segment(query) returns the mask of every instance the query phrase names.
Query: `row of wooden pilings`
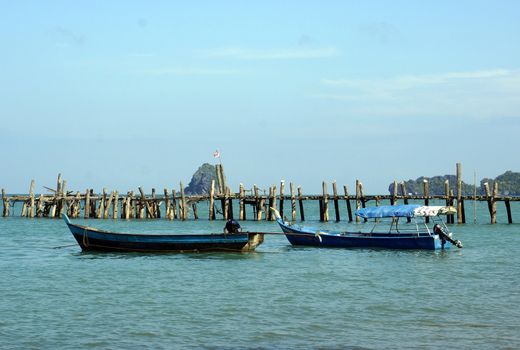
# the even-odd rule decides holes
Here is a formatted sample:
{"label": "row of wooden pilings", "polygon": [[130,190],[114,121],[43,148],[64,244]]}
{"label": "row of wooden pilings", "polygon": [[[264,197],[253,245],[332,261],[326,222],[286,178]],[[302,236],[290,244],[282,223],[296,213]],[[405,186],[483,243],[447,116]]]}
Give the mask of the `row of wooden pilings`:
{"label": "row of wooden pilings", "polygon": [[[275,220],[270,208],[277,208],[282,215],[295,222],[299,211],[299,220],[305,221],[304,201],[313,200],[319,202],[320,221],[330,221],[330,203],[332,202],[334,214],[333,220],[341,221],[340,202],[345,202],[348,221],[359,221],[359,217],[353,217],[353,210],[365,207],[371,201],[377,206],[387,203],[393,205],[400,201],[404,204],[408,204],[410,200],[421,200],[428,206],[431,199],[444,200],[447,206],[457,206],[457,223],[466,223],[465,200],[487,201],[491,223],[496,223],[497,211],[497,202],[504,201],[509,224],[513,222],[510,202],[520,200],[514,197],[499,197],[498,192],[498,183],[495,182],[493,192],[485,185],[486,196],[462,196],[459,182],[456,196],[450,188],[450,183],[445,181],[445,195],[429,195],[429,184],[426,180],[423,185],[423,195],[409,195],[404,182],[394,182],[392,195],[365,195],[362,182],[356,180],[355,195],[350,195],[347,186],[343,186],[343,195],[338,192],[336,181],[332,181],[332,195],[328,194],[328,186],[326,182],[322,182],[322,193],[318,195],[303,195],[301,186],[295,187],[293,183],[289,183],[289,194],[285,195],[285,181],[281,180],[279,190],[276,185],[271,186],[268,191],[262,190],[255,184],[251,190],[246,191],[244,185],[240,184],[238,193],[234,193],[220,181],[217,190],[213,181],[208,195],[186,196],[182,182],[180,184],[180,191],[164,189],[164,195],[157,195],[153,188],[150,196],[146,196],[142,188],[138,187],[138,194],[131,190],[122,196],[116,191],[103,190],[102,194],[95,194],[91,188],[82,193],[66,192],[66,181],[62,181],[59,174],[57,188],[53,195],[40,195],[36,197],[34,193],[34,179],[31,183],[29,196],[14,196],[8,197],[2,188],[3,217],[10,215],[10,207],[16,202],[23,202],[21,215],[25,217],[60,217],[63,212],[73,219],[79,217],[105,219],[111,218],[136,219],[150,219],[161,218],[161,209],[164,202],[164,218],[171,220],[188,220],[190,211],[194,220],[199,218],[197,203],[204,201],[209,202],[208,219],[214,221],[219,213],[224,221],[234,216],[233,204],[238,200],[238,220]],[[447,223],[455,223],[455,215],[448,215]],[[252,207],[252,217],[248,217],[246,208],[247,204]],[[216,204],[220,201],[220,210]]]}

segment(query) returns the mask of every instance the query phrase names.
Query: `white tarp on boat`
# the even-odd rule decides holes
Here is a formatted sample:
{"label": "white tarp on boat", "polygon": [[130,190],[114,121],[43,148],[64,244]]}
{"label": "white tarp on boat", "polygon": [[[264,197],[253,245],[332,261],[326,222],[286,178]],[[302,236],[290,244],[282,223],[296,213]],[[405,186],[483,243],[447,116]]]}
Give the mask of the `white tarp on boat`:
{"label": "white tarp on boat", "polygon": [[449,206],[421,206],[415,209],[414,210],[414,216],[418,217],[421,216],[425,217],[426,216],[436,216],[441,215],[456,214],[456,208]]}

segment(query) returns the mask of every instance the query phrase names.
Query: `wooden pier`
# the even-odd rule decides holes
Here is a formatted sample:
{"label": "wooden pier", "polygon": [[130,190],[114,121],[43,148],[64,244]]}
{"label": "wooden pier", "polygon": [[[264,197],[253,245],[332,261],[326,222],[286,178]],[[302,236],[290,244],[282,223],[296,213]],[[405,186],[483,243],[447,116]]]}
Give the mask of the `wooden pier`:
{"label": "wooden pier", "polygon": [[[125,194],[105,189],[100,193],[95,193],[93,189],[87,189],[83,191],[66,191],[67,182],[58,175],[56,189],[48,189],[52,194],[35,194],[35,180],[31,181],[28,195],[6,195],[6,191],[2,188],[3,217],[17,214],[13,212],[17,202],[22,204],[20,216],[31,218],[37,217],[58,218],[65,212],[70,218],[101,219],[157,219],[162,217],[168,220],[178,220],[199,219],[198,203],[208,202],[208,220],[235,218],[233,207],[238,205],[238,220],[274,220],[269,207],[276,207],[282,215],[293,221],[305,221],[304,201],[315,201],[318,205],[320,221],[345,221],[361,220],[353,215],[354,209],[387,204],[407,204],[411,200],[429,205],[431,200],[441,200],[446,204],[457,208],[456,223],[466,224],[465,202],[470,201],[487,202],[490,224],[497,223],[497,203],[504,202],[508,223],[513,223],[511,202],[520,201],[520,197],[499,196],[499,185],[496,181],[492,189],[485,183],[485,195],[462,195],[461,166],[458,162],[456,191],[451,190],[448,180],[445,181],[445,193],[441,195],[430,195],[428,182],[424,181],[423,194],[408,195],[404,182],[394,182],[393,193],[386,195],[365,195],[362,182],[356,179],[354,194],[349,194],[347,186],[343,184],[343,194],[338,193],[336,181],[332,182],[332,194],[329,194],[328,182],[322,181],[322,194],[304,196],[301,187],[289,182],[289,193],[285,193],[285,180],[280,181],[278,189],[276,184],[262,190],[255,184],[250,190],[246,190],[244,185],[240,184],[238,192],[232,192],[227,184],[222,165],[217,165],[217,182],[212,181],[208,195],[185,195],[182,181],[179,185],[179,190],[164,188],[163,194],[158,195],[153,187],[150,194],[146,195],[143,188],[138,187],[138,192],[129,191]],[[455,214],[447,217],[447,223],[455,223]],[[248,205],[253,215],[248,216]],[[334,215],[329,215],[332,210]]]}

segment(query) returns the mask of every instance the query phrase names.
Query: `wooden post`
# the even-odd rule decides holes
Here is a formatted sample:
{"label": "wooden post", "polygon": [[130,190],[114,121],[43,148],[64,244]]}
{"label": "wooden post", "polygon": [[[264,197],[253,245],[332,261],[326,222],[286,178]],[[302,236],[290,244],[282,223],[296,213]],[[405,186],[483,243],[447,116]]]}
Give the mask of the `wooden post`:
{"label": "wooden post", "polygon": [[106,204],[104,213],[103,217],[104,219],[108,219],[109,217],[110,208],[111,208],[114,196],[114,191],[111,191]]}
{"label": "wooden post", "polygon": [[292,222],[295,222],[296,220],[296,201],[295,196],[294,187],[292,182],[290,182],[290,186],[291,202],[291,216]]}
{"label": "wooden post", "polygon": [[154,202],[154,214],[155,218],[161,218],[161,207],[162,201],[161,201],[157,198],[155,198],[155,189],[153,189],[153,195],[155,199]]}
{"label": "wooden post", "polygon": [[79,192],[77,192],[75,197],[72,200],[68,201],[67,202],[67,210],[66,212],[70,219],[71,218],[75,218],[76,206],[76,200],[78,193]]}
{"label": "wooden post", "polygon": [[113,219],[117,219],[118,218],[119,210],[119,195],[118,191],[115,191],[114,194],[113,211]]}
{"label": "wooden post", "polygon": [[65,180],[63,180],[61,186],[59,194],[58,205],[58,209],[56,213],[56,217],[61,218],[65,205],[66,199],[65,201],[66,193],[66,189],[67,181]]}
{"label": "wooden post", "polygon": [[61,193],[61,173],[59,173],[57,178],[57,182],[56,193],[57,194]]}
{"label": "wooden post", "polygon": [[[423,181],[424,203],[424,205],[427,206],[429,205],[429,181],[425,179]],[[425,217],[425,222],[428,223],[429,223],[430,220],[428,216]]]}
{"label": "wooden post", "polygon": [[85,193],[84,210],[84,218],[87,219],[90,217],[90,205],[91,207],[90,200],[90,189],[87,189]]}
{"label": "wooden post", "polygon": [[[361,208],[360,201],[359,184],[359,180],[356,179],[356,210],[359,210]],[[360,220],[360,219],[357,215],[356,217],[356,222],[359,222]]]}
{"label": "wooden post", "polygon": [[9,216],[9,201],[5,193],[5,191],[2,187],[1,193],[2,192],[3,210],[3,217],[5,217]]}
{"label": "wooden post", "polygon": [[[453,189],[450,189],[450,206],[453,206],[454,204],[455,197]],[[456,215],[453,214],[449,215],[451,225],[455,223],[455,216]]]}
{"label": "wooden post", "polygon": [[223,190],[225,191],[227,188],[228,187],[223,165],[221,163],[220,166],[220,170],[222,182]]}
{"label": "wooden post", "polygon": [[359,188],[361,204],[362,208],[365,208],[366,206],[366,199],[364,195],[363,183],[361,182],[359,182]]}
{"label": "wooden post", "polygon": [[27,216],[27,207],[28,205],[26,200],[24,200],[23,203],[21,215],[23,217]]}
{"label": "wooden post", "polygon": [[494,181],[493,191],[492,204],[492,211],[491,224],[496,224],[497,220],[496,221],[497,208],[496,199],[498,195],[498,182],[496,181]]}
{"label": "wooden post", "polygon": [[214,220],[215,218],[214,196],[215,194],[215,180],[212,180],[211,183],[209,197],[209,220]]}
{"label": "wooden post", "polygon": [[129,211],[129,218],[132,219],[136,217],[137,216],[136,211],[136,200],[134,195],[134,191],[130,191]]}
{"label": "wooden post", "polygon": [[[403,202],[405,205],[409,204],[407,194],[406,184],[403,180],[400,185],[401,185],[401,189],[403,198]],[[407,217],[407,223],[409,223],[411,222],[411,218],[409,217]]]}
{"label": "wooden post", "polygon": [[461,224],[463,223],[462,216],[463,216],[462,211],[462,202],[461,204],[462,196],[462,172],[461,163],[456,163],[456,178],[457,182],[456,186],[457,206],[457,224]]}
{"label": "wooden post", "polygon": [[50,217],[54,217],[58,216],[61,210],[61,202],[60,198],[62,193],[62,187],[61,174],[58,174],[57,187],[56,186],[57,189],[54,195],[54,202],[53,207],[51,207]]}
{"label": "wooden post", "polygon": [[229,210],[228,193],[228,189],[226,188],[224,188],[224,192],[222,197],[221,198],[221,206],[223,214],[223,219],[227,221],[229,218]]}
{"label": "wooden post", "polygon": [[259,206],[259,210],[258,212],[259,220],[262,220],[262,214],[265,209],[265,204],[266,200],[265,195],[266,192],[264,187],[263,191],[264,193],[261,197],[260,195]]}
{"label": "wooden post", "polygon": [[245,212],[245,206],[244,199],[245,195],[244,186],[241,182],[239,185],[239,220],[245,220],[246,217]]}
{"label": "wooden post", "polygon": [[[94,200],[91,198],[90,201],[90,216],[91,218],[95,218],[96,216],[96,208],[97,204],[95,198]],[[92,189],[90,189],[90,197],[94,196],[94,190]]]}
{"label": "wooden post", "polygon": [[33,218],[35,215],[35,196],[34,194],[35,180],[31,180],[30,191],[30,196],[29,213],[29,217]]}
{"label": "wooden post", "polygon": [[268,207],[266,211],[266,219],[267,221],[271,221],[271,218],[272,216],[270,208],[273,207],[274,209],[274,198],[273,198],[275,195],[273,186],[271,186],[270,185],[269,190]]}
{"label": "wooden post", "polygon": [[131,204],[131,196],[129,191],[128,190],[127,195],[124,201],[124,206],[123,213],[124,217],[123,218],[127,220],[130,218]]}
{"label": "wooden post", "polygon": [[75,199],[73,199],[69,201],[67,199],[67,208],[66,213],[69,218],[74,218],[73,214],[75,205]]}
{"label": "wooden post", "polygon": [[143,189],[140,187],[138,187],[138,189],[140,193],[140,199],[138,203],[138,211],[137,215],[139,219],[144,219],[145,217],[145,195]]}
{"label": "wooden post", "polygon": [[397,181],[394,180],[393,184],[393,188],[391,201],[391,205],[396,205],[397,203],[397,195],[398,191],[397,186]]}
{"label": "wooden post", "polygon": [[103,188],[103,195],[101,199],[100,200],[100,204],[97,210],[96,214],[96,218],[100,219],[104,213],[105,202],[106,198],[106,188]]}
{"label": "wooden post", "polygon": [[[449,181],[447,178],[444,183],[445,197],[446,206],[450,206],[450,192]],[[451,223],[451,220],[450,215],[447,215],[446,219],[447,223]]]}
{"label": "wooden post", "polygon": [[216,166],[215,164],[215,168],[217,183],[217,194],[221,195],[222,193],[223,195],[223,180],[221,177],[220,165],[218,163]]}
{"label": "wooden post", "polygon": [[351,205],[349,197],[348,190],[346,185],[344,185],[344,192],[347,209],[348,219],[349,217],[348,221],[351,222],[353,221]]}
{"label": "wooden post", "polygon": [[322,182],[323,198],[323,221],[327,222],[329,221],[328,202],[328,196],[327,185],[325,181]]}
{"label": "wooden post", "polygon": [[256,215],[256,220],[259,221],[261,220],[261,211],[259,195],[259,190],[256,184],[253,185],[255,199]]}
{"label": "wooden post", "polygon": [[339,222],[340,220],[339,204],[338,200],[337,187],[336,180],[334,180],[332,184],[333,190],[333,199],[334,203],[335,215],[336,222]]}
{"label": "wooden post", "polygon": [[[270,207],[276,208],[277,206],[277,200],[276,187],[275,185],[273,186],[272,195],[273,195],[272,198],[273,199],[272,204]],[[270,221],[274,221],[274,215],[272,215],[272,212],[269,207],[268,209],[269,215],[269,219]]]}
{"label": "wooden post", "polygon": [[233,208],[233,200],[234,194],[232,194],[231,190],[228,186],[227,188],[228,200],[228,219],[234,219]]}
{"label": "wooden post", "polygon": [[76,195],[75,204],[74,213],[74,217],[77,218],[80,216],[81,206],[81,195],[79,191],[77,191]]}
{"label": "wooden post", "polygon": [[56,214],[56,210],[57,206],[56,201],[57,201],[55,196],[54,198],[54,202],[50,208],[50,211],[48,215],[49,217],[54,218]]}
{"label": "wooden post", "polygon": [[[361,204],[361,207],[364,208],[366,207],[366,200],[364,195],[363,186],[362,182],[359,182],[359,192]],[[369,220],[365,218],[364,217],[364,222],[366,222]]]}
{"label": "wooden post", "polygon": [[170,200],[169,196],[168,189],[164,188],[164,192],[165,208],[165,213],[166,219],[171,220],[170,214],[171,212],[170,204]]}
{"label": "wooden post", "polygon": [[404,181],[400,183],[401,191],[401,193],[403,197],[403,202],[405,205],[408,204],[407,191],[406,184]]}
{"label": "wooden post", "polygon": [[172,214],[171,214],[173,219],[178,219],[177,203],[176,190],[174,189],[172,189],[172,201],[171,206]]}
{"label": "wooden post", "polygon": [[43,198],[43,194],[40,194],[39,198],[38,199],[36,207],[37,207],[36,211],[36,215],[37,217],[41,217],[43,214],[43,205],[44,207]]}
{"label": "wooden post", "polygon": [[182,182],[180,182],[181,200],[182,209],[180,212],[181,216],[181,220],[183,220],[183,221],[187,219],[188,210],[184,191],[184,187]]}
{"label": "wooden post", "polygon": [[283,180],[281,180],[280,185],[280,196],[279,200],[280,202],[279,207],[279,211],[282,218],[285,216],[283,215],[284,209],[284,189],[285,181]]}
{"label": "wooden post", "polygon": [[158,212],[159,209],[157,204],[156,193],[155,188],[152,188],[152,192],[151,196],[152,198],[152,202],[150,206],[151,212],[149,215],[149,217],[153,218],[157,218],[159,217]]}
{"label": "wooden post", "polygon": [[511,224],[513,223],[512,216],[511,208],[510,206],[510,202],[509,198],[506,198],[504,201],[507,213],[508,221],[509,224]]}
{"label": "wooden post", "polygon": [[303,202],[302,191],[301,186],[298,186],[297,191],[298,191],[298,195],[300,214],[300,219],[301,221],[305,221],[304,207]]}
{"label": "wooden post", "polygon": [[488,209],[490,216],[490,221],[492,221],[493,214],[491,213],[493,212],[491,194],[490,187],[488,182],[485,182],[484,184],[486,199],[487,199]]}
{"label": "wooden post", "polygon": [[126,217],[126,208],[127,210],[126,204],[127,202],[128,192],[126,197],[123,196],[121,200],[121,213],[120,218],[123,219]]}

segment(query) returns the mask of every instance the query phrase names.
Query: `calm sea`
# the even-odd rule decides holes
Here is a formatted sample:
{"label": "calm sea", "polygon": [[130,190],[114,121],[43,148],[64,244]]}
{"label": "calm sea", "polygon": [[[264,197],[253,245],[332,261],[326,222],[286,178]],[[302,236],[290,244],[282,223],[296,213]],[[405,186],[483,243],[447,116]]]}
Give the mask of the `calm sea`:
{"label": "calm sea", "polygon": [[[499,225],[489,225],[486,204],[479,204],[477,208],[478,224],[452,225],[456,238],[464,242],[464,248],[445,251],[400,251],[365,249],[348,250],[291,247],[283,236],[266,236],[266,241],[254,253],[144,254],[82,253],[62,220],[42,219],[0,218],[0,349],[171,349],[180,348],[269,349],[274,348],[377,349],[415,348],[422,349],[458,348],[467,349],[520,349],[520,224],[507,225],[503,205],[499,205]],[[222,231],[223,222],[204,220],[182,222],[161,220],[152,221],[90,220],[87,225],[108,229],[131,232],[149,232]],[[275,223],[246,221],[241,225],[248,230],[279,231]],[[347,224],[320,224],[310,206],[307,211],[308,223],[316,226],[339,227]],[[513,205],[513,218],[520,223],[520,207]],[[466,203],[468,221],[473,222],[472,203]]]}

